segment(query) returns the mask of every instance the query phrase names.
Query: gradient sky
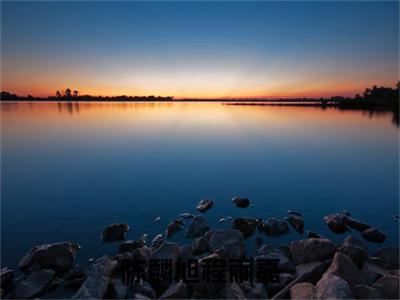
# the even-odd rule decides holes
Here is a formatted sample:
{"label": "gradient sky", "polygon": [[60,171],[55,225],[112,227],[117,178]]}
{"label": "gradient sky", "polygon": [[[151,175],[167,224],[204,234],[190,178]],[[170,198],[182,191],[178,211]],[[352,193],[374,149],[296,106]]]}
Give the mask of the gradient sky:
{"label": "gradient sky", "polygon": [[177,98],[192,97],[271,97],[353,95],[372,85],[394,86],[398,78],[398,38],[399,2],[333,2],[112,2],[1,2],[2,76],[2,89],[22,95],[31,94],[38,96],[54,95],[55,91],[69,87],[85,94],[100,95],[171,95]]}

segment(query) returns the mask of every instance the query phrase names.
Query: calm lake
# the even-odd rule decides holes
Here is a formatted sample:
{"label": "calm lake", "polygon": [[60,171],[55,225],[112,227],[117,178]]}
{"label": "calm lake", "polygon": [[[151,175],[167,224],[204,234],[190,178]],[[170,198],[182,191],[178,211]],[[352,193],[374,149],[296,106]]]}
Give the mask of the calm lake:
{"label": "calm lake", "polygon": [[[115,254],[119,243],[101,245],[100,234],[107,224],[124,221],[130,225],[129,239],[137,239],[147,232],[150,240],[158,233],[163,233],[168,223],[182,212],[196,213],[195,206],[205,196],[216,201],[216,206],[204,214],[212,227],[223,228],[230,225],[216,223],[219,218],[227,216],[270,217],[285,218],[287,210],[298,210],[304,214],[306,228],[339,242],[346,236],[331,234],[323,221],[323,215],[347,209],[354,216],[384,231],[388,236],[385,245],[397,245],[399,232],[398,225],[389,217],[398,213],[399,206],[398,139],[399,130],[391,113],[372,114],[361,111],[314,107],[240,106],[215,103],[1,103],[2,142],[1,157],[1,236],[2,266],[15,267],[20,259],[33,245],[68,240],[79,243],[82,247],[76,259],[81,263],[106,253]],[[235,195],[249,197],[255,205],[246,209],[235,208],[230,201]],[[265,243],[280,244],[301,237],[292,230],[289,235],[278,238],[263,237]],[[173,241],[186,242],[183,231],[173,237]],[[370,250],[382,246],[369,243]],[[162,221],[155,225],[154,220],[159,215]],[[249,239],[251,245],[258,233]]]}

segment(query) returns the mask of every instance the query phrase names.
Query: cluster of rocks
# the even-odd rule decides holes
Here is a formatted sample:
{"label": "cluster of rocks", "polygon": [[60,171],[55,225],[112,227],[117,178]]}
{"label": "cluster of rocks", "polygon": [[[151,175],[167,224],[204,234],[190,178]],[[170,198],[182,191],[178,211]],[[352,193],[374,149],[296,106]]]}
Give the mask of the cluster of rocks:
{"label": "cluster of rocks", "polygon": [[[245,240],[250,238],[256,230],[270,237],[275,237],[289,233],[289,225],[300,234],[304,233],[304,217],[298,212],[290,211],[285,219],[270,218],[266,220],[246,218],[238,218],[232,219],[231,229],[212,229],[203,215],[182,214],[168,225],[165,234],[158,234],[148,243],[146,233],[141,239],[125,241],[130,227],[126,224],[111,224],[103,231],[101,238],[103,242],[121,241],[115,255],[101,257],[88,263],[83,268],[75,264],[75,257],[81,246],[71,242],[65,242],[35,246],[20,260],[19,267],[24,274],[17,278],[13,271],[7,268],[1,269],[1,298],[15,298],[22,299],[42,297],[48,298],[58,292],[62,292],[64,298],[85,299],[183,299],[188,298],[197,299],[212,298],[241,299],[365,299],[377,298],[399,299],[399,249],[394,247],[386,247],[376,250],[371,257],[363,240],[350,235],[345,238],[341,244],[336,244],[330,240],[312,232],[307,232],[307,237],[276,247],[264,243],[260,235],[254,239],[256,250],[250,254],[246,250]],[[147,262],[153,259],[170,259],[174,261],[194,258],[200,261],[207,258],[234,259],[247,257],[279,259],[279,282],[258,283],[256,277],[253,282],[211,283],[162,282],[152,285],[145,280],[128,287],[122,280],[122,260],[139,260]],[[361,232],[364,239],[371,242],[383,242],[380,231],[354,218],[349,213],[340,213],[325,217],[326,223],[333,232],[340,233],[347,232],[350,228]],[[185,237],[192,241],[182,245],[169,241],[173,234],[186,227]],[[211,200],[202,200],[196,208],[203,214],[214,205]],[[233,204],[240,208],[249,207],[250,201],[245,198],[233,198]]]}

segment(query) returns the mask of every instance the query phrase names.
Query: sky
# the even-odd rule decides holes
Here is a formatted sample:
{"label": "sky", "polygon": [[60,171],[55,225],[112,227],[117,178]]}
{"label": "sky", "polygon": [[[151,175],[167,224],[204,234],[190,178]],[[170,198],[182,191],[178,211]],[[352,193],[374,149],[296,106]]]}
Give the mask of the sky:
{"label": "sky", "polygon": [[23,2],[1,2],[1,89],[21,95],[48,96],[68,87],[83,94],[100,95],[156,95],[180,98],[322,97],[338,95],[353,96],[371,85],[394,86],[399,78],[398,46],[399,2],[391,2],[206,2],[74,2],[41,1]]}

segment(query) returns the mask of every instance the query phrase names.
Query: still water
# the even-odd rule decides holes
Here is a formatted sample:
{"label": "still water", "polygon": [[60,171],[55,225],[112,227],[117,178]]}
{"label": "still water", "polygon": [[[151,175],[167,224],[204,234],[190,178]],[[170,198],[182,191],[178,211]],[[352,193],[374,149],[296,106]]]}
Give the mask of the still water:
{"label": "still water", "polygon": [[[398,224],[389,218],[398,213],[398,128],[391,113],[371,114],[367,112],[309,107],[234,106],[215,103],[2,103],[1,108],[2,141],[1,158],[1,265],[13,267],[32,245],[67,240],[81,244],[82,248],[77,257],[78,263],[105,253],[114,254],[119,244],[101,245],[100,234],[106,225],[116,222],[127,222],[131,228],[128,238],[136,239],[146,232],[151,240],[154,235],[163,232],[169,222],[183,212],[195,212],[195,206],[200,199],[207,197],[216,201],[216,206],[204,214],[212,227],[223,228],[230,225],[216,223],[223,216],[271,217],[284,218],[288,209],[301,211],[305,218],[305,227],[340,242],[344,236],[330,234],[322,218],[325,214],[347,209],[356,217],[378,227],[388,234],[387,245],[398,244]],[[246,209],[234,208],[230,199],[236,195],[249,197],[255,205]],[[300,237],[293,229],[290,235],[274,239],[263,236],[265,243],[281,244]],[[172,239],[181,243],[189,242],[181,232]],[[154,218],[161,216],[161,222],[154,225]],[[371,249],[377,246],[369,244]]]}

